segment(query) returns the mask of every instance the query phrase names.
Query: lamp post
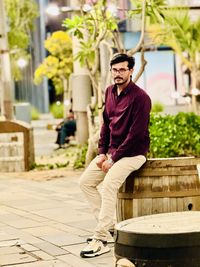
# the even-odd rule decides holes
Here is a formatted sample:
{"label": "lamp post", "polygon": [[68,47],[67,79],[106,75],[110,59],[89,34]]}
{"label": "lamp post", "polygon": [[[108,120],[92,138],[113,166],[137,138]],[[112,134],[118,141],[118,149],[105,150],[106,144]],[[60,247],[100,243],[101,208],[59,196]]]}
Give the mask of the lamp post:
{"label": "lamp post", "polygon": [[11,75],[10,60],[8,44],[7,36],[7,32],[6,27],[7,29],[6,20],[6,14],[5,12],[4,1],[2,0],[0,2],[0,89],[1,97],[0,95],[1,101],[1,115],[6,118],[5,119],[9,120],[13,119],[13,108],[12,97],[13,99],[11,80]]}

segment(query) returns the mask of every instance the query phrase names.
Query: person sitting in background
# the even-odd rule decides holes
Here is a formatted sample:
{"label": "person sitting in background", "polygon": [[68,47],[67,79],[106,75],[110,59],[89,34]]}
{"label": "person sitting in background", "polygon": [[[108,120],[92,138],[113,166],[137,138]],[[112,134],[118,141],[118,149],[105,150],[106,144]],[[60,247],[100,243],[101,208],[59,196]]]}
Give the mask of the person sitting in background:
{"label": "person sitting in background", "polygon": [[59,148],[64,148],[66,142],[68,144],[70,140],[70,138],[75,136],[76,128],[76,121],[74,117],[74,115],[72,111],[70,111],[67,117],[67,118],[57,125],[56,130],[58,133],[56,143],[57,144],[59,145]]}

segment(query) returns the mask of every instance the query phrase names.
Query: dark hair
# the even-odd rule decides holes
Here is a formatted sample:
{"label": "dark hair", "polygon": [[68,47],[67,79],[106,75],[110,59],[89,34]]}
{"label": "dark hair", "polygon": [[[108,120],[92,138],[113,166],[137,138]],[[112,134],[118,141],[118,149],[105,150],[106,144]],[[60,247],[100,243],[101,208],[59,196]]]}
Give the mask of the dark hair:
{"label": "dark hair", "polygon": [[128,54],[121,53],[119,54],[117,54],[111,59],[110,64],[111,68],[112,66],[112,65],[126,61],[128,62],[128,68],[131,69],[134,67],[135,63],[135,58],[131,56],[126,55]]}

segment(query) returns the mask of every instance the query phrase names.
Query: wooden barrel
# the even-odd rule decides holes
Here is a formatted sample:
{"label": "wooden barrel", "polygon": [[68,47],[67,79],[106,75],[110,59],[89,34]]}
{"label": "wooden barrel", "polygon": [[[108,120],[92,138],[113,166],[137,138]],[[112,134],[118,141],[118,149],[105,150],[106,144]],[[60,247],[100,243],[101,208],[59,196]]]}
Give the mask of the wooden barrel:
{"label": "wooden barrel", "polygon": [[128,261],[132,263],[137,267],[200,267],[200,212],[196,211],[187,212],[177,212],[160,214],[144,216],[127,220],[117,224],[116,227],[115,255],[116,259],[116,266],[118,266],[117,262],[124,258],[128,259]]}
{"label": "wooden barrel", "polygon": [[170,212],[194,210],[200,210],[200,158],[188,157],[182,158],[154,159],[148,160],[141,169],[130,174],[127,178],[125,182],[119,190],[117,204],[117,222],[132,218],[145,215]]}

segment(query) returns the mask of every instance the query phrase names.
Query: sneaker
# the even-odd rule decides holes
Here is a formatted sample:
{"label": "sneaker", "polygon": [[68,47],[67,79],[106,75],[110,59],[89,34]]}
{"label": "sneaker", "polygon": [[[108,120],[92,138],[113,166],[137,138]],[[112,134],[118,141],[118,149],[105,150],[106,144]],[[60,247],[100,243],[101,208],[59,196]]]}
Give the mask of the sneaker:
{"label": "sneaker", "polygon": [[[114,238],[113,240],[114,234],[114,229],[110,229],[109,231],[110,235],[108,238],[108,241],[102,241],[103,243],[107,242],[108,243],[114,243]],[[87,243],[91,242],[93,239],[93,237],[88,237],[86,240]]]}
{"label": "sneaker", "polygon": [[101,255],[110,251],[110,248],[108,246],[106,241],[99,240],[95,239],[94,239],[90,242],[89,242],[87,246],[80,252],[80,256],[83,258],[90,258],[95,257]]}

